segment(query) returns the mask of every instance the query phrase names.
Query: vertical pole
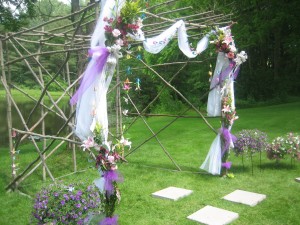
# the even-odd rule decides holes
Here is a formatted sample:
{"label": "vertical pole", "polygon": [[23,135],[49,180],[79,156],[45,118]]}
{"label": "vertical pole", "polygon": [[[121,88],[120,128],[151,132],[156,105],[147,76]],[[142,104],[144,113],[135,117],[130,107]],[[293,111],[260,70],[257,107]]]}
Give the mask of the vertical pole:
{"label": "vertical pole", "polygon": [[[71,143],[72,155],[73,165],[73,169],[75,173],[77,170],[76,152],[76,147],[74,143]],[[67,61],[66,66],[66,74],[68,85],[69,86],[71,85],[70,72],[69,68],[69,64]],[[74,110],[74,106],[72,106],[74,105],[70,106],[70,115],[72,114]],[[74,116],[71,120],[72,124],[76,123],[75,122]],[[75,140],[75,138],[73,134],[71,140]],[[70,131],[71,133],[71,130]]]}
{"label": "vertical pole", "polygon": [[[120,78],[119,67],[119,63],[117,63],[116,70],[116,80],[117,84],[116,93],[116,133],[118,138],[120,138],[122,135],[123,137],[122,117],[121,99],[121,89]],[[122,149],[121,154],[122,157],[124,157],[124,149]]]}
{"label": "vertical pole", "polygon": [[[11,100],[8,93],[6,93],[7,109],[7,118],[8,132],[10,155],[12,163],[11,167],[12,179],[14,180],[16,177],[17,176],[15,159],[16,155],[16,152],[13,144],[12,129],[12,114],[11,107],[12,105]],[[1,65],[2,75],[1,73],[3,85],[7,85],[8,86],[8,90],[10,93],[10,88],[7,84],[7,81],[5,72],[3,46],[3,42],[1,39],[0,44],[0,55]],[[14,190],[16,189],[17,184],[14,184],[11,189]],[[8,80],[10,83],[10,74],[8,71]],[[9,55],[7,52],[7,57],[9,57]]]}
{"label": "vertical pole", "polygon": [[[43,80],[43,75],[42,70],[40,65],[38,68],[40,81],[41,83],[41,90],[42,92],[45,85],[44,78]],[[45,119],[43,119],[41,125],[41,129],[42,135],[45,135]],[[44,182],[46,179],[46,169],[44,165],[43,164],[42,170],[42,174]],[[44,99],[42,99],[40,104],[41,108],[41,114],[42,118],[44,114],[44,109],[42,105],[44,104]],[[43,145],[42,149],[44,150],[46,147],[46,139],[43,139]],[[41,53],[42,46],[41,42],[40,42],[38,50],[38,53]],[[44,161],[46,156],[46,154],[45,153],[42,155],[43,159]],[[39,54],[36,59],[39,63],[40,56]],[[42,32],[44,32],[44,27],[42,27]],[[41,37],[41,40],[43,40],[43,34]]]}

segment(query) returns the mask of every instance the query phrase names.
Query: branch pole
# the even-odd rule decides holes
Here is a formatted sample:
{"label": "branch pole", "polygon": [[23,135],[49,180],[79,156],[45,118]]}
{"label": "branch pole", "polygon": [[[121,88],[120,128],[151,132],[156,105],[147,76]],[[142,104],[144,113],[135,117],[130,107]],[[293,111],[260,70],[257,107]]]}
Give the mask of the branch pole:
{"label": "branch pole", "polygon": [[203,115],[188,99],[182,94],[173,86],[168,82],[156,71],[152,68],[147,65],[143,60],[140,60],[142,63],[143,64],[148,67],[150,71],[151,71],[157,76],[169,87],[174,91],[189,105],[199,114],[207,126],[216,134],[218,134],[218,133],[211,125],[206,119]]}
{"label": "branch pole", "polygon": [[[156,140],[159,144],[163,150],[164,152],[172,162],[179,171],[181,171],[181,168],[179,166],[173,159],[169,153],[162,144],[155,133],[148,124],[146,120],[140,115],[140,117],[143,121],[144,123],[155,138]],[[138,114],[140,114],[140,113],[136,106],[133,102],[128,94],[126,94],[126,95],[130,102],[133,106]]]}
{"label": "branch pole", "polygon": [[[11,112],[12,105],[11,100],[9,97],[11,91],[9,87],[6,90],[5,88],[6,93],[6,97],[7,107],[6,111],[7,115],[8,136],[9,148],[10,155],[11,161],[11,175],[12,179],[15,179],[17,175],[15,160],[15,156],[16,152],[13,144],[12,129],[12,110]],[[1,70],[2,72],[1,76],[1,80],[4,87],[5,86],[7,81],[5,70],[4,61],[4,56],[3,51],[4,53],[3,44],[4,41],[0,41],[0,50]],[[12,190],[15,190],[17,185],[16,184],[12,186]],[[9,57],[9,54],[6,55]]]}
{"label": "branch pole", "polygon": [[[41,92],[44,86],[44,82],[43,75],[40,63],[39,62],[40,55],[38,55],[35,60],[39,63],[38,64],[39,77],[41,84]],[[44,113],[44,107],[41,106],[44,104],[44,99],[42,99],[40,103],[40,113],[42,117]],[[45,135],[45,119],[43,119],[41,124],[42,134],[43,135]],[[43,166],[42,171],[43,181],[47,180],[46,179],[46,169],[44,165]],[[36,53],[41,53],[42,47],[42,43],[41,45],[43,38],[43,34],[41,37],[41,41],[38,48],[38,52]],[[43,145],[42,149],[43,151],[46,147],[46,139],[43,139]],[[42,155],[44,162],[45,160],[46,154],[44,154]],[[44,31],[44,27],[42,26],[41,30]]]}

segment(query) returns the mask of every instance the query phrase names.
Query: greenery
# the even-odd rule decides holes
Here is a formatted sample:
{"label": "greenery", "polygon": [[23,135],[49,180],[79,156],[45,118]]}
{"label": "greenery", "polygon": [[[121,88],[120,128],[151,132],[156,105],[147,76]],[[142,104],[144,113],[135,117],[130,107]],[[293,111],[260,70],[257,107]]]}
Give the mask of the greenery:
{"label": "greenery", "polygon": [[[199,172],[199,166],[204,161],[210,145],[215,136],[199,118],[181,118],[158,136],[175,161],[181,166],[182,172],[176,171],[174,166],[157,143],[153,139],[126,158],[130,163],[120,165],[119,169],[124,177],[124,183],[119,185],[122,196],[121,204],[116,208],[120,224],[133,224],[146,225],[150,224],[183,225],[194,224],[196,223],[185,218],[206,205],[210,205],[239,213],[239,217],[233,224],[253,225],[268,224],[298,224],[300,217],[299,213],[300,197],[296,195],[300,185],[293,180],[299,176],[299,161],[291,165],[290,160],[285,159],[277,166],[263,154],[261,166],[258,157],[253,156],[254,170],[254,176],[250,171],[250,164],[245,163],[244,170],[240,158],[230,155],[232,163],[231,171],[235,174],[235,179],[226,179]],[[235,134],[243,129],[258,129],[268,134],[269,138],[273,139],[286,133],[299,131],[299,125],[300,102],[256,108],[239,109],[239,119],[231,131]],[[1,209],[0,214],[3,224],[23,225],[29,222],[34,200],[15,192],[6,194],[3,189],[10,180],[10,160],[7,148],[0,148],[0,169],[2,173],[0,184],[2,188],[0,195]],[[72,156],[69,150],[62,148],[47,160],[49,168],[58,179],[68,183],[82,181],[91,182],[99,176],[94,164],[81,149],[77,151],[78,174],[60,177],[72,172]],[[267,199],[255,207],[251,207],[226,201],[220,198],[237,189],[267,194]],[[169,186],[173,186],[190,189],[194,191],[191,196],[175,202],[151,197],[151,193]],[[20,190],[33,197],[39,192],[41,187],[50,183],[50,179],[45,183],[41,183],[41,171],[40,169],[20,184]],[[140,119],[128,132],[133,143],[132,149],[152,134]],[[31,146],[20,146],[20,152],[17,158],[21,172],[37,154]],[[160,117],[146,119],[153,130],[158,130],[173,119]],[[217,129],[220,125],[219,119],[208,119]],[[188,115],[196,115],[190,111]]]}

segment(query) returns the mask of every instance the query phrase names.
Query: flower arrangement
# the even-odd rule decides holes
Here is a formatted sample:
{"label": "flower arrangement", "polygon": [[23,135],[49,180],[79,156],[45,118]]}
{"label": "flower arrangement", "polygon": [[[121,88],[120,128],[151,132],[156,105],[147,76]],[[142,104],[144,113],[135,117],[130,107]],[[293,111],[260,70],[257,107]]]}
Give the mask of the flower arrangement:
{"label": "flower arrangement", "polygon": [[234,143],[234,145],[233,152],[234,150],[236,156],[247,154],[253,154],[257,152],[260,152],[265,151],[268,145],[268,139],[267,134],[263,132],[256,129],[252,129],[254,130],[244,130],[240,131],[237,135],[237,139]]}
{"label": "flower arrangement", "polygon": [[227,128],[228,128],[233,125],[234,121],[238,119],[238,116],[236,116],[236,111],[234,107],[232,105],[232,101],[231,96],[230,94],[225,96],[221,99],[222,111],[222,125]]}
{"label": "flower arrangement", "polygon": [[281,159],[285,158],[286,155],[290,155],[292,158],[296,158],[300,161],[300,149],[299,151],[300,136],[296,134],[292,133],[288,133],[285,137],[278,137],[274,139],[267,149],[267,157],[270,159],[276,159],[277,161]]}
{"label": "flower arrangement", "polygon": [[223,28],[225,29],[221,29],[217,27],[216,26],[215,30],[210,37],[214,40],[210,41],[215,45],[217,53],[218,52],[224,52],[229,59],[234,59],[236,55],[237,50],[235,46],[234,40],[231,34],[230,26],[228,27]]}
{"label": "flower arrangement", "polygon": [[65,186],[61,183],[59,184],[52,184],[47,187],[42,189],[36,196],[34,205],[34,209],[32,213],[33,217],[33,220],[39,224],[45,224],[49,223],[56,224],[87,224],[91,218],[91,214],[99,214],[103,212],[102,203],[100,200],[100,194],[98,189],[93,185],[86,186],[84,183],[79,183]]}
{"label": "flower arrangement", "polygon": [[121,199],[121,195],[118,186],[118,182],[121,182],[123,180],[117,171],[117,162],[121,161],[126,161],[123,157],[125,147],[131,147],[131,142],[127,139],[122,136],[120,140],[117,140],[117,143],[115,145],[111,146],[104,140],[102,128],[100,124],[96,123],[93,132],[93,137],[88,137],[88,139],[84,141],[82,146],[84,151],[88,151],[93,158],[94,158],[96,167],[100,174],[100,179],[96,180],[95,182],[100,191],[101,195],[100,195],[106,217],[100,224],[104,224],[108,225],[108,222],[114,221],[113,224],[117,224],[117,217],[112,215],[114,214],[116,203],[119,203]]}
{"label": "flower arrangement", "polygon": [[120,15],[116,15],[114,19],[105,17],[103,21],[107,24],[104,28],[107,41],[107,46],[111,46],[115,44],[122,46],[128,46],[128,40],[129,34],[136,36],[138,36],[142,34],[141,28],[143,27],[142,20],[138,15],[141,13],[140,1],[138,0],[135,1],[131,0],[126,0],[125,4],[120,11]]}

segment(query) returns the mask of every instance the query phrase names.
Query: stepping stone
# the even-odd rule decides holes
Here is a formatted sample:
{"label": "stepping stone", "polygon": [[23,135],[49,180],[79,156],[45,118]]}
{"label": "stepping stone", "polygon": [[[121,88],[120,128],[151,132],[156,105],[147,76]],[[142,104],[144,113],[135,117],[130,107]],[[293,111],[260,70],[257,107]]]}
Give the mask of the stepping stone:
{"label": "stepping stone", "polygon": [[256,205],[260,202],[264,200],[266,197],[267,196],[263,194],[259,194],[251,192],[239,190],[236,190],[231,193],[223,197],[223,199],[234,202],[248,205],[252,207]]}
{"label": "stepping stone", "polygon": [[296,183],[297,182],[300,182],[300,176],[299,178],[295,178]]}
{"label": "stepping stone", "polygon": [[212,225],[223,225],[231,223],[239,217],[239,214],[234,212],[218,208],[211,206],[208,205],[187,217],[189,219],[203,224]]}
{"label": "stepping stone", "polygon": [[152,193],[152,196],[155,197],[163,198],[172,200],[176,201],[181,198],[185,197],[189,195],[194,191],[190,190],[174,187],[169,187],[162,190],[158,191],[154,193]]}

